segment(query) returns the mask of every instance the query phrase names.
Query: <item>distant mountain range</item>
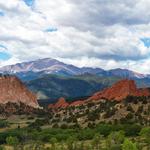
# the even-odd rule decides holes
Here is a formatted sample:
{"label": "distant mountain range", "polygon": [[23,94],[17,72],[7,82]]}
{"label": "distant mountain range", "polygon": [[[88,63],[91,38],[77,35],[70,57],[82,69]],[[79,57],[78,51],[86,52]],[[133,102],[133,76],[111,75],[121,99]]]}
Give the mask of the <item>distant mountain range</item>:
{"label": "distant mountain range", "polygon": [[150,78],[150,75],[145,74],[141,74],[127,69],[121,69],[119,68],[111,70],[106,70],[99,68],[84,67],[80,68],[72,65],[66,64],[55,59],[47,58],[43,59],[39,59],[34,61],[20,63],[13,65],[5,66],[0,68],[0,73],[10,74],[14,74],[21,78],[21,79],[26,81],[36,79],[43,76],[48,74],[52,74],[66,76],[72,76],[76,75],[87,74],[87,73],[92,74],[103,77],[110,77],[114,76],[117,77],[134,79],[136,78],[141,79],[146,78]]}
{"label": "distant mountain range", "polygon": [[66,64],[55,59],[47,58],[43,59],[39,59],[34,61],[19,63],[14,65],[6,66],[0,68],[0,73],[3,74],[12,74],[17,76],[34,92],[38,95],[38,99],[46,99],[55,100],[62,96],[69,99],[79,98],[90,96],[95,92],[96,92],[110,86],[119,80],[126,78],[130,79],[134,79],[139,87],[150,87],[150,75],[145,74],[141,74],[127,69],[123,69],[117,68],[119,69],[105,70],[100,68],[96,68],[86,67],[80,68],[72,65]]}

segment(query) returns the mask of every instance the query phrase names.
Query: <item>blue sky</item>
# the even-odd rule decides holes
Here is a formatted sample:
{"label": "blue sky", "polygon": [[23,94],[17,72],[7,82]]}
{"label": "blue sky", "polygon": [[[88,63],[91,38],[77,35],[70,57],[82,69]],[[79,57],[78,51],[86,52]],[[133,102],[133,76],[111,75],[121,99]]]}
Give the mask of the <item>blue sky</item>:
{"label": "blue sky", "polygon": [[0,44],[0,60],[7,60],[11,58],[11,55],[6,51],[7,49],[5,46]]}
{"label": "blue sky", "polygon": [[150,38],[144,38],[140,40],[144,41],[143,42],[145,46],[149,48],[150,46]]}
{"label": "blue sky", "polygon": [[4,12],[0,11],[0,16],[4,16]]}
{"label": "blue sky", "polygon": [[18,62],[34,60],[40,58],[45,58],[49,57],[57,59],[66,63],[69,63],[81,67],[85,66],[96,67],[100,67],[106,69],[121,68],[125,68],[144,73],[150,73],[150,10],[150,1],[146,0],[132,0],[120,1],[116,0],[112,1],[96,0],[87,0],[86,1],[76,0],[12,0],[1,1],[0,2],[0,44],[5,46],[0,48],[0,66],[7,64],[13,64]]}
{"label": "blue sky", "polygon": [[0,52],[0,60],[7,60],[11,58],[10,54],[9,54],[6,52]]}
{"label": "blue sky", "polygon": [[28,6],[32,6],[34,2],[34,0],[24,0],[24,1]]}
{"label": "blue sky", "polygon": [[58,31],[58,29],[54,27],[50,27],[45,30],[43,31],[48,32],[54,32]]}

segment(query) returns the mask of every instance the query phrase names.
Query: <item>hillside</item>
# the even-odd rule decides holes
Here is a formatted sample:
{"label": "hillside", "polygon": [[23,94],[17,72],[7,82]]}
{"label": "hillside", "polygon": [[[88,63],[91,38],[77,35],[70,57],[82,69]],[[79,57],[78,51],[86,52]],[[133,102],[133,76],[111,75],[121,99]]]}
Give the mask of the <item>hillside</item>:
{"label": "hillside", "polygon": [[133,80],[121,80],[110,87],[93,95],[93,96],[87,99],[88,100],[80,101],[80,100],[72,103],[68,103],[65,99],[59,99],[57,103],[53,105],[51,103],[48,108],[49,112],[53,114],[50,121],[52,126],[55,125],[55,120],[57,120],[57,126],[61,126],[62,123],[66,125],[67,126],[72,126],[72,125],[84,127],[94,126],[94,125],[102,122],[111,123],[137,123],[146,125],[150,125],[150,90],[145,88],[146,89],[138,89],[135,84]]}
{"label": "hillside", "polygon": [[[56,125],[56,124],[61,127],[62,124],[68,127],[68,128],[72,126],[91,127],[96,125],[96,124],[105,122],[106,123],[114,123],[112,124],[118,123],[122,124],[124,123],[128,124],[129,123],[137,123],[143,125],[150,125],[150,98],[142,97],[134,97],[130,96],[120,102],[116,101],[101,100],[99,101],[92,101],[88,103],[85,103],[76,107],[71,105],[67,108],[62,107],[58,109],[56,106],[54,110],[52,107],[49,107],[49,112],[51,115],[51,117],[49,121],[49,125],[52,127]],[[60,106],[64,106],[62,103]]]}
{"label": "hillside", "polygon": [[68,99],[72,99],[79,97],[83,97],[92,95],[93,93],[99,90],[109,86],[111,85],[118,80],[118,78],[112,77],[100,77],[93,75],[87,74],[83,74],[85,75],[66,77],[62,76],[50,75],[45,76],[42,78],[41,78],[27,82],[26,83],[29,88],[30,89],[34,92],[37,93],[39,99],[48,99],[55,100],[59,98],[60,97],[65,97]]}

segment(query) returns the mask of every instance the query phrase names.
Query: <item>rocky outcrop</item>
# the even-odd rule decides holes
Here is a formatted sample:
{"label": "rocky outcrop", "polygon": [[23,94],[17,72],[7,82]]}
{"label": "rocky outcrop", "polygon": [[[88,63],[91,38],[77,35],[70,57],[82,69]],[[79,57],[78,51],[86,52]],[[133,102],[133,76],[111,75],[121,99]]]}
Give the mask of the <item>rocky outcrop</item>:
{"label": "rocky outcrop", "polygon": [[55,108],[64,108],[68,106],[70,104],[66,102],[65,98],[61,97],[55,105]]}
{"label": "rocky outcrop", "polygon": [[139,89],[137,88],[135,83],[134,80],[130,80],[126,79],[127,80],[122,80],[114,84],[112,87],[105,89],[102,91],[96,93],[91,97],[87,100],[97,100],[104,99],[120,101],[127,97],[128,96],[150,96],[150,92],[149,89]]}
{"label": "rocky outcrop", "polygon": [[68,106],[79,106],[84,104],[84,101],[83,100],[79,100],[74,102],[73,102]]}
{"label": "rocky outcrop", "polygon": [[17,104],[22,103],[26,105],[31,107],[38,108],[39,106],[37,100],[36,95],[35,95],[26,88],[26,87],[17,77],[13,76],[1,76],[0,79],[0,104],[14,103]]}
{"label": "rocky outcrop", "polygon": [[56,108],[54,109],[61,108],[65,108],[69,106],[69,103],[66,102],[65,98],[62,97],[60,98],[59,99],[55,104],[49,104],[48,108],[50,109],[51,108]]}
{"label": "rocky outcrop", "polygon": [[79,106],[84,104],[84,101],[81,100],[75,101],[71,103],[66,102],[65,98],[61,97],[55,104],[49,104],[48,107],[49,109],[53,109],[64,108],[72,106]]}

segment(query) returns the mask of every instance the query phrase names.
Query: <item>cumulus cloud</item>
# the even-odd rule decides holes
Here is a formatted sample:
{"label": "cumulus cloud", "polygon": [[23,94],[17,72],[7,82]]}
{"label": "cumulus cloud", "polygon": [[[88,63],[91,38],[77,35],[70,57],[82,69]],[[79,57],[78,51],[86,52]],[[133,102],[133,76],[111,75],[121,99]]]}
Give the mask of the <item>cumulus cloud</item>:
{"label": "cumulus cloud", "polygon": [[[130,67],[131,69],[146,73],[150,72],[146,65],[150,62],[150,47],[146,45],[142,39],[150,39],[150,10],[150,2],[146,0],[128,0],[124,1],[116,0],[112,1],[108,0],[88,0],[84,1],[76,0],[57,0],[53,1],[39,0],[12,0],[6,0],[4,1],[0,0],[0,11],[5,15],[0,15],[1,22],[0,23],[0,44],[6,46],[12,57],[11,60],[1,63],[0,65],[18,62],[21,61],[26,61],[39,58],[49,57],[56,58],[63,61],[80,66],[86,66],[101,67],[108,69],[119,67],[126,68]],[[140,69],[141,64],[146,66]]]}

